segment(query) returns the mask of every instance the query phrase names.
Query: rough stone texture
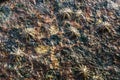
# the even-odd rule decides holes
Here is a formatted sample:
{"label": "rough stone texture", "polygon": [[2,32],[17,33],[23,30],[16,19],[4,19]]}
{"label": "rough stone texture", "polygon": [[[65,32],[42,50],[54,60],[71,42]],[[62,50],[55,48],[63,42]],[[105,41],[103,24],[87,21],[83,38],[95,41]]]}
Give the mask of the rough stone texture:
{"label": "rough stone texture", "polygon": [[120,9],[119,0],[7,0],[0,3],[0,80],[120,80],[120,22]]}

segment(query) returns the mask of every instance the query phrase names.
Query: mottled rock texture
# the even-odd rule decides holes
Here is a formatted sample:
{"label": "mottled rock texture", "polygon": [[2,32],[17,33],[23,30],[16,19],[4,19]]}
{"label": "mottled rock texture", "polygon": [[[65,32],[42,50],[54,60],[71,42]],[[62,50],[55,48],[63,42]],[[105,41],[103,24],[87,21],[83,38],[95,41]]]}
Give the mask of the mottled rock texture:
{"label": "mottled rock texture", "polygon": [[4,0],[1,1],[0,6],[0,80],[120,80],[120,0]]}

